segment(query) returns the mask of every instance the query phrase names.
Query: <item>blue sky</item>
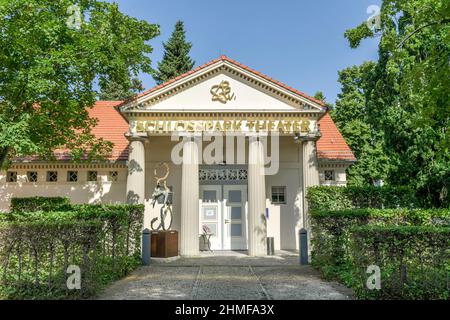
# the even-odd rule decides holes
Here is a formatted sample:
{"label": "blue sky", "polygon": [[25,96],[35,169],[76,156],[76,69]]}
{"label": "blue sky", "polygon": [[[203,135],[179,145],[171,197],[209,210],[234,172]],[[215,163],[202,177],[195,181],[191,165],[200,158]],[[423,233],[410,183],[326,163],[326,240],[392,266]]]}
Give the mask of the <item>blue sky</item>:
{"label": "blue sky", "polygon": [[[340,90],[337,72],[343,68],[370,60],[376,60],[378,39],[365,40],[358,49],[350,49],[347,41],[343,35],[346,30],[359,24],[370,16],[366,11],[369,5],[380,5],[380,0],[280,0],[276,1],[236,0],[217,1],[205,0],[163,0],[155,1],[133,0],[118,0],[121,11],[129,15],[161,25],[161,35],[150,42],[155,51],[151,56],[154,67],[161,58],[163,53],[162,42],[168,38],[173,30],[175,22],[179,19],[184,21],[187,32],[187,38],[194,44],[190,54],[196,62],[196,66],[203,64],[224,54],[267,75],[308,94],[312,95],[319,90],[323,91],[329,102],[334,102]],[[141,75],[146,90],[155,84],[150,75]]]}

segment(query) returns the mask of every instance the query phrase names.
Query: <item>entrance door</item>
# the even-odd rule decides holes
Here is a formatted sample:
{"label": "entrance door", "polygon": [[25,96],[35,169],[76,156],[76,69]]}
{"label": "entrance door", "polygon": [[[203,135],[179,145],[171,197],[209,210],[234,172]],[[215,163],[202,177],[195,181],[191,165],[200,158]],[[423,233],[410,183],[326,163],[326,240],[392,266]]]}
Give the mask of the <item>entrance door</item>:
{"label": "entrance door", "polygon": [[200,189],[200,232],[202,233],[203,226],[207,226],[213,235],[210,239],[212,250],[247,250],[246,212],[247,196],[247,186],[243,185],[202,185]]}
{"label": "entrance door", "polygon": [[204,226],[208,227],[211,233],[213,234],[210,239],[211,247],[212,250],[222,250],[222,223],[223,219],[222,210],[223,204],[222,189],[222,185],[209,185],[207,186],[200,186],[200,233],[203,233],[203,228]]}
{"label": "entrance door", "polygon": [[247,192],[247,186],[239,185],[224,185],[224,215],[223,248],[225,250],[247,250],[247,237],[246,222],[247,218],[246,214]]}

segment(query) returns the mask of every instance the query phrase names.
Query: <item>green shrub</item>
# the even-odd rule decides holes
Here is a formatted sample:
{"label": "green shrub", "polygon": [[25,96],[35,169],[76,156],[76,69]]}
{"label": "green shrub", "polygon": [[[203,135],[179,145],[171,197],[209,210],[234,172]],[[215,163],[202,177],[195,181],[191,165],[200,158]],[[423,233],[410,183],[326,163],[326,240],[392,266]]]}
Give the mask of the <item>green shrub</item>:
{"label": "green shrub", "polygon": [[[96,260],[99,248],[99,241],[102,237],[101,222],[89,221],[67,221],[46,219],[46,221],[18,222],[1,223],[0,228],[0,258],[2,269],[2,277],[0,281],[0,296],[7,299],[35,299],[79,298],[91,296],[98,289],[97,276],[101,269]],[[66,285],[67,277],[66,271],[69,265],[76,265],[80,267],[82,279],[81,284],[81,290],[68,290]]]}
{"label": "green shrub", "polygon": [[[357,297],[369,299],[449,299],[448,276],[450,272],[450,227],[414,226],[365,226],[352,229],[350,233],[349,251],[350,253],[351,277],[347,279],[347,284],[352,287]],[[365,286],[368,276],[366,272],[369,265],[375,265],[381,268],[381,290],[370,290]]]}
{"label": "green shrub", "polygon": [[[0,264],[3,276],[0,280],[0,296],[13,299],[27,298],[76,298],[92,296],[99,288],[109,282],[122,277],[140,263],[140,236],[142,231],[144,206],[140,205],[72,205],[72,211],[58,212],[14,212],[4,215],[0,223]],[[67,277],[65,272],[68,261],[81,267],[83,276],[81,291],[67,291],[65,284]]]}
{"label": "green shrub", "polygon": [[312,265],[319,268],[327,278],[337,279],[349,283],[353,277],[351,273],[352,269],[350,263],[351,257],[354,253],[351,248],[350,241],[352,231],[355,227],[368,226],[393,227],[421,226],[450,227],[450,209],[355,209],[351,210],[329,211],[315,211],[311,212],[312,253]]}
{"label": "green shrub", "polygon": [[64,197],[30,197],[26,198],[12,198],[10,211],[18,213],[19,212],[29,212],[44,211],[48,212],[57,211],[67,211],[71,210],[71,205],[69,199]]}
{"label": "green shrub", "polygon": [[418,208],[419,204],[416,196],[413,190],[407,187],[396,187],[392,186],[376,187],[372,186],[362,187],[346,187],[324,186],[308,187],[307,196],[308,204],[310,210],[340,210],[360,208]]}

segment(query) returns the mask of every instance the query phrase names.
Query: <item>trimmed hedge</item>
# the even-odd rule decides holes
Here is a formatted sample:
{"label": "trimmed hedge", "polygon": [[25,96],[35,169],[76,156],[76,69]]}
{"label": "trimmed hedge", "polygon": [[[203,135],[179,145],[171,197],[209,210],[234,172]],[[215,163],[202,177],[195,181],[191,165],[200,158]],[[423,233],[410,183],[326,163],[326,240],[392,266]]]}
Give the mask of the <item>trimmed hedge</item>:
{"label": "trimmed hedge", "polygon": [[[104,264],[98,260],[98,243],[102,235],[100,222],[86,222],[54,220],[46,221],[0,223],[0,257],[2,274],[0,280],[0,297],[8,299],[42,299],[79,298],[92,296],[99,287],[97,276]],[[78,265],[81,269],[81,290],[68,290],[66,283],[68,275],[66,273],[69,265]]]}
{"label": "trimmed hedge", "polygon": [[315,211],[311,212],[311,231],[313,235],[312,240],[312,260],[313,264],[326,270],[328,265],[330,267],[342,265],[348,260],[348,251],[349,231],[355,227],[367,225],[401,226],[404,225],[421,225],[450,226],[450,209],[416,209],[412,210],[404,209],[357,209],[353,210],[329,211]]}
{"label": "trimmed hedge", "polygon": [[[351,262],[354,256],[358,254],[362,254],[352,243],[352,235],[355,228],[362,227],[373,228],[377,227],[384,228],[405,228],[417,226],[440,228],[450,228],[450,209],[415,209],[411,210],[405,209],[356,209],[352,210],[328,211],[315,211],[311,212],[312,251],[312,265],[320,269],[327,278],[331,278],[338,279],[348,284],[352,284],[353,275],[352,274],[353,266]],[[396,249],[402,251],[401,246],[397,246]]]}
{"label": "trimmed hedge", "polygon": [[49,212],[56,211],[67,211],[71,210],[71,204],[69,199],[64,197],[30,197],[26,198],[12,198],[11,201],[10,212],[28,212],[45,211]]}
{"label": "trimmed hedge", "polygon": [[[3,276],[0,280],[0,296],[11,299],[32,298],[76,298],[92,296],[102,286],[125,275],[140,263],[140,239],[143,223],[144,205],[71,205],[72,211],[56,212],[13,212],[2,215],[0,231],[0,263]],[[81,290],[68,291],[66,287],[67,274],[65,272],[68,262],[80,266],[83,276]]]}
{"label": "trimmed hedge", "polygon": [[[446,300],[450,298],[450,292],[448,286],[448,277],[450,273],[450,228],[423,226],[366,226],[353,229],[350,234],[350,265],[353,267],[349,284],[359,298],[372,299],[440,299]],[[380,267],[381,279],[381,290],[370,290],[365,286],[368,276],[366,272],[369,265],[375,265]]]}
{"label": "trimmed hedge", "polygon": [[324,186],[318,186],[314,187],[309,187],[307,193],[307,198],[310,210],[339,210],[365,208],[378,208],[382,209],[386,208],[418,208],[420,205],[414,191],[410,188],[401,186],[399,187],[392,186],[376,187],[372,186],[362,187],[346,187]]}

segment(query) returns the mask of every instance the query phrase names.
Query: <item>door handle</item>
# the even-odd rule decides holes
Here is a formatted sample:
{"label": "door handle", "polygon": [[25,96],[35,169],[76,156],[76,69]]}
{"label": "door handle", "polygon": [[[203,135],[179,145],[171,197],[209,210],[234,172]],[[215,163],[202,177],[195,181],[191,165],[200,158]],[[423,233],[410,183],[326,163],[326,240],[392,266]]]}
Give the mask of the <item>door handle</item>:
{"label": "door handle", "polygon": [[229,219],[225,219],[224,223],[225,221],[225,224],[229,224],[230,222],[230,220]]}

